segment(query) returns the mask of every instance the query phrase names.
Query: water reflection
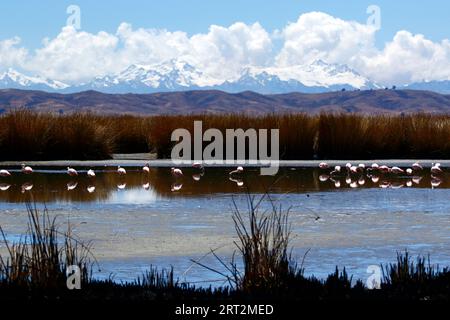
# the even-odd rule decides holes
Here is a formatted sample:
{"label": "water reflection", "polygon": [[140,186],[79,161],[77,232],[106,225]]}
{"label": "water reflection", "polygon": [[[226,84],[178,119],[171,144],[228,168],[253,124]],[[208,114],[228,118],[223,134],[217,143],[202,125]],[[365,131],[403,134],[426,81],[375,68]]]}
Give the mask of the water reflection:
{"label": "water reflection", "polygon": [[235,175],[229,175],[229,169],[211,168],[199,171],[195,168],[184,168],[184,176],[176,178],[172,176],[169,168],[150,168],[148,173],[139,168],[127,168],[127,175],[119,175],[115,168],[95,168],[96,177],[88,177],[87,170],[79,169],[80,174],[76,176],[69,176],[65,170],[60,168],[45,168],[45,170],[36,170],[29,176],[16,171],[10,176],[0,178],[0,202],[18,203],[27,200],[31,194],[36,202],[75,202],[110,201],[120,193],[140,192],[140,197],[149,201],[156,197],[192,197],[215,194],[230,194],[246,192],[248,186],[253,193],[261,193],[270,189],[272,193],[305,193],[323,191],[335,191],[348,189],[369,188],[398,189],[404,187],[411,188],[450,188],[448,173],[439,176],[427,174],[413,176],[409,175],[368,175],[360,174],[348,176],[344,174],[340,175],[333,175],[325,174],[321,169],[301,168],[281,168],[277,176],[260,176],[260,170],[256,168],[245,169],[245,172]]}

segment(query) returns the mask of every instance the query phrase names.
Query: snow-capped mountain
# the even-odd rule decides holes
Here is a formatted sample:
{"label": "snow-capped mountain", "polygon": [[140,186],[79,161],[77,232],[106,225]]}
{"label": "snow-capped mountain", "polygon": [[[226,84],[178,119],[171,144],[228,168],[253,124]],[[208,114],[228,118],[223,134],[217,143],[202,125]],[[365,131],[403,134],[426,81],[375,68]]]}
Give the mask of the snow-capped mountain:
{"label": "snow-capped mountain", "polygon": [[376,84],[344,65],[328,64],[320,60],[308,65],[302,65],[286,68],[262,68],[248,67],[243,69],[238,77],[224,81],[210,77],[187,62],[178,60],[170,60],[162,64],[152,65],[132,65],[117,75],[96,78],[92,82],[76,87],[77,91],[90,89],[113,93],[124,93],[128,92],[139,93],[146,93],[172,91],[180,91],[202,89],[215,89],[230,92],[238,92],[250,90],[262,93],[282,93],[295,91],[308,92],[315,92],[334,91],[344,89],[354,89],[377,88]]}
{"label": "snow-capped mountain", "polygon": [[6,72],[0,73],[0,88],[4,88],[27,89],[36,90],[55,91],[67,89],[69,86],[63,82],[42,78],[37,76],[35,77],[27,76],[21,73],[10,68]]}
{"label": "snow-capped mountain", "polygon": [[280,68],[271,67],[269,68],[247,68],[243,70],[240,77],[232,81],[227,81],[220,86],[223,90],[237,92],[246,90],[250,90],[265,93],[282,93],[296,91],[311,93],[342,90],[343,89],[357,89],[380,88],[377,84],[362,76],[355,71],[344,65],[332,64],[328,64],[320,60],[308,65],[300,65],[292,67]]}
{"label": "snow-capped mountain", "polygon": [[243,68],[239,74],[233,79],[217,79],[210,76],[198,68],[185,61],[174,59],[160,64],[146,65],[138,65],[134,64],[119,73],[96,78],[89,82],[81,84],[68,85],[59,81],[27,76],[11,69],[0,75],[0,88],[12,88],[29,89],[68,93],[89,90],[94,90],[107,93],[146,93],[208,89],[213,89],[231,92],[240,92],[249,90],[261,93],[284,93],[296,91],[308,93],[335,91],[346,89],[357,89],[380,88],[377,84],[364,77],[354,70],[345,65],[331,64],[319,60],[307,65],[302,65],[287,67],[269,67],[265,68],[249,67]]}
{"label": "snow-capped mountain", "polygon": [[91,89],[104,92],[117,93],[123,93],[127,92],[138,93],[161,92],[170,91],[181,91],[199,89],[206,87],[219,82],[209,77],[185,61],[175,60],[170,60],[162,64],[146,65],[132,65],[116,75],[95,78],[92,82],[87,83],[77,87],[77,89]]}

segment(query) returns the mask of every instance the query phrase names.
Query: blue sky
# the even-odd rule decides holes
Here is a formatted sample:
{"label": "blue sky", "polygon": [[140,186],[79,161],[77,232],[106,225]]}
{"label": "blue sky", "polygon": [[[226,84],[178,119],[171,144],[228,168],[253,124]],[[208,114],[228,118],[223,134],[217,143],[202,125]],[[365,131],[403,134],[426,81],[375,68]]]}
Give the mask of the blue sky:
{"label": "blue sky", "polygon": [[421,33],[433,41],[438,41],[449,37],[449,24],[450,2],[440,0],[413,1],[401,0],[392,1],[382,0],[350,0],[342,1],[320,0],[279,0],[275,1],[245,0],[208,1],[204,0],[179,0],[149,1],[129,0],[125,1],[85,0],[32,0],[28,1],[1,1],[0,6],[0,39],[19,36],[28,48],[37,48],[44,37],[53,37],[57,35],[67,19],[66,9],[71,3],[80,6],[82,15],[82,29],[91,32],[106,31],[114,33],[121,22],[130,22],[134,27],[153,28],[165,28],[171,31],[182,30],[190,34],[205,32],[211,24],[227,26],[237,21],[248,23],[259,22],[268,31],[282,28],[289,21],[295,21],[300,14],[312,11],[321,11],[346,20],[353,20],[364,23],[367,19],[366,8],[372,4],[379,5],[382,13],[382,28],[377,34],[377,45],[381,46],[384,42],[391,40],[396,32],[403,29],[416,33]]}
{"label": "blue sky", "polygon": [[[0,6],[0,73],[11,68],[30,75],[39,76],[69,83],[80,83],[98,77],[119,73],[134,64],[150,66],[161,65],[173,60],[187,62],[201,72],[205,85],[236,79],[245,68],[270,69],[282,78],[300,80],[301,69],[318,60],[331,64],[346,65],[366,78],[383,85],[406,84],[427,80],[450,80],[450,42],[448,17],[450,6],[448,2],[434,0],[409,2],[405,0],[390,1],[384,0],[357,1],[305,0],[279,0],[275,1],[239,0],[204,1],[194,0],[138,1],[30,0],[26,1],[1,1]],[[66,26],[68,5],[78,5],[81,11],[81,30]],[[369,16],[366,11],[369,5],[377,5],[381,11],[381,29],[377,30],[366,23]]]}

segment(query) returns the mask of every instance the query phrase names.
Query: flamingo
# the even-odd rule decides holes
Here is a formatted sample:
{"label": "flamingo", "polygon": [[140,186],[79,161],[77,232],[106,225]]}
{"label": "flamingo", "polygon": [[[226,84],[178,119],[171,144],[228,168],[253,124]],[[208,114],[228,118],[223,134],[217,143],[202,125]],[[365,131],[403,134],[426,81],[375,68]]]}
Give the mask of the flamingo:
{"label": "flamingo", "polygon": [[78,172],[73,168],[67,167],[67,174],[70,176],[77,176],[78,174]]}
{"label": "flamingo", "polygon": [[96,176],[95,172],[91,169],[90,168],[87,172],[87,176],[90,178],[94,178]]}
{"label": "flamingo", "polygon": [[412,169],[415,171],[419,171],[423,170],[423,167],[417,162],[416,162],[412,164]]}
{"label": "flamingo", "polygon": [[120,175],[124,175],[126,174],[126,170],[120,166],[118,166],[117,173]]}
{"label": "flamingo", "polygon": [[177,177],[175,178],[182,177],[183,175],[183,173],[181,169],[177,168],[171,168],[171,172],[172,176]]}
{"label": "flamingo", "polygon": [[339,174],[341,171],[341,166],[337,166],[339,165],[335,166],[333,171],[330,172],[330,175]]}
{"label": "flamingo", "polygon": [[349,168],[350,172],[350,173],[354,174],[358,173],[358,169],[359,171],[358,167],[354,166],[352,166]]}
{"label": "flamingo", "polygon": [[390,168],[389,167],[385,165],[381,165],[380,167],[379,165],[379,170],[384,173],[388,173],[390,170]]}
{"label": "flamingo", "polygon": [[198,169],[202,169],[204,168],[201,162],[195,162],[192,164],[192,168]]}
{"label": "flamingo", "polygon": [[413,183],[411,180],[409,180],[406,182],[406,186],[408,187],[412,187]]}
{"label": "flamingo", "polygon": [[229,171],[229,175],[239,174],[243,172],[244,170],[242,166],[238,166],[237,169],[230,172]]}
{"label": "flamingo", "polygon": [[373,163],[367,170],[368,174],[370,171],[370,173],[374,171],[379,171],[379,165],[377,163]]}
{"label": "flamingo", "polygon": [[321,169],[325,169],[329,168],[329,167],[328,163],[324,162],[320,162],[322,163],[319,163],[319,168]]}
{"label": "flamingo", "polygon": [[404,173],[404,170],[398,167],[395,166],[391,168],[390,171],[391,173],[398,174]]}
{"label": "flamingo", "polygon": [[364,165],[366,164],[362,164],[362,163],[358,165],[358,169],[356,169],[360,172],[364,172],[366,166]]}
{"label": "flamingo", "polygon": [[8,170],[3,169],[1,170],[0,171],[0,176],[4,177],[8,177],[12,175],[11,174]]}
{"label": "flamingo", "polygon": [[434,174],[439,174],[443,172],[441,168],[440,167],[440,163],[436,163],[435,165],[433,162],[431,169],[431,173]]}
{"label": "flamingo", "polygon": [[142,169],[144,173],[150,173],[150,167],[148,163],[146,164],[145,165]]}
{"label": "flamingo", "polygon": [[413,173],[413,169],[409,168],[407,168],[406,171],[407,175],[412,175]]}
{"label": "flamingo", "polygon": [[25,174],[29,174],[33,173],[33,169],[29,166],[27,166],[24,164],[22,164],[21,167],[22,167],[21,171]]}

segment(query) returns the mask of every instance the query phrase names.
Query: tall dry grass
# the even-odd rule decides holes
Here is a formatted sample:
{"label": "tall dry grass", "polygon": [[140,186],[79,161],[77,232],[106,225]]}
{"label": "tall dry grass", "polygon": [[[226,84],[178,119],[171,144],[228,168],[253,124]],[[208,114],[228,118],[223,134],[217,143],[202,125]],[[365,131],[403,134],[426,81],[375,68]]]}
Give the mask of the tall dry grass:
{"label": "tall dry grass", "polygon": [[158,116],[152,117],[149,135],[150,143],[160,157],[168,157],[174,143],[169,141],[172,131],[177,128],[186,128],[192,132],[194,119],[203,121],[203,130],[210,128],[217,128],[224,134],[227,128],[234,129],[241,128],[245,130],[249,128],[260,129],[280,129],[280,159],[364,159],[387,158],[450,158],[450,116],[446,115],[417,114],[411,115],[387,115],[329,114],[313,115],[299,114],[254,116],[230,114],[231,115],[169,116]]}
{"label": "tall dry grass", "polygon": [[195,120],[203,121],[203,132],[210,128],[218,129],[225,135],[225,129],[280,129],[280,159],[363,159],[386,158],[450,158],[450,115],[413,114],[405,115],[323,114],[319,115],[291,114],[254,116],[246,114],[198,115],[124,116],[102,116],[97,114],[79,113],[68,115],[40,114],[21,109],[10,112],[0,116],[0,160],[69,159],[103,159],[110,158],[112,153],[156,152],[159,158],[169,158],[175,142],[171,142],[171,133],[178,128],[186,128],[193,134],[193,125]]}

